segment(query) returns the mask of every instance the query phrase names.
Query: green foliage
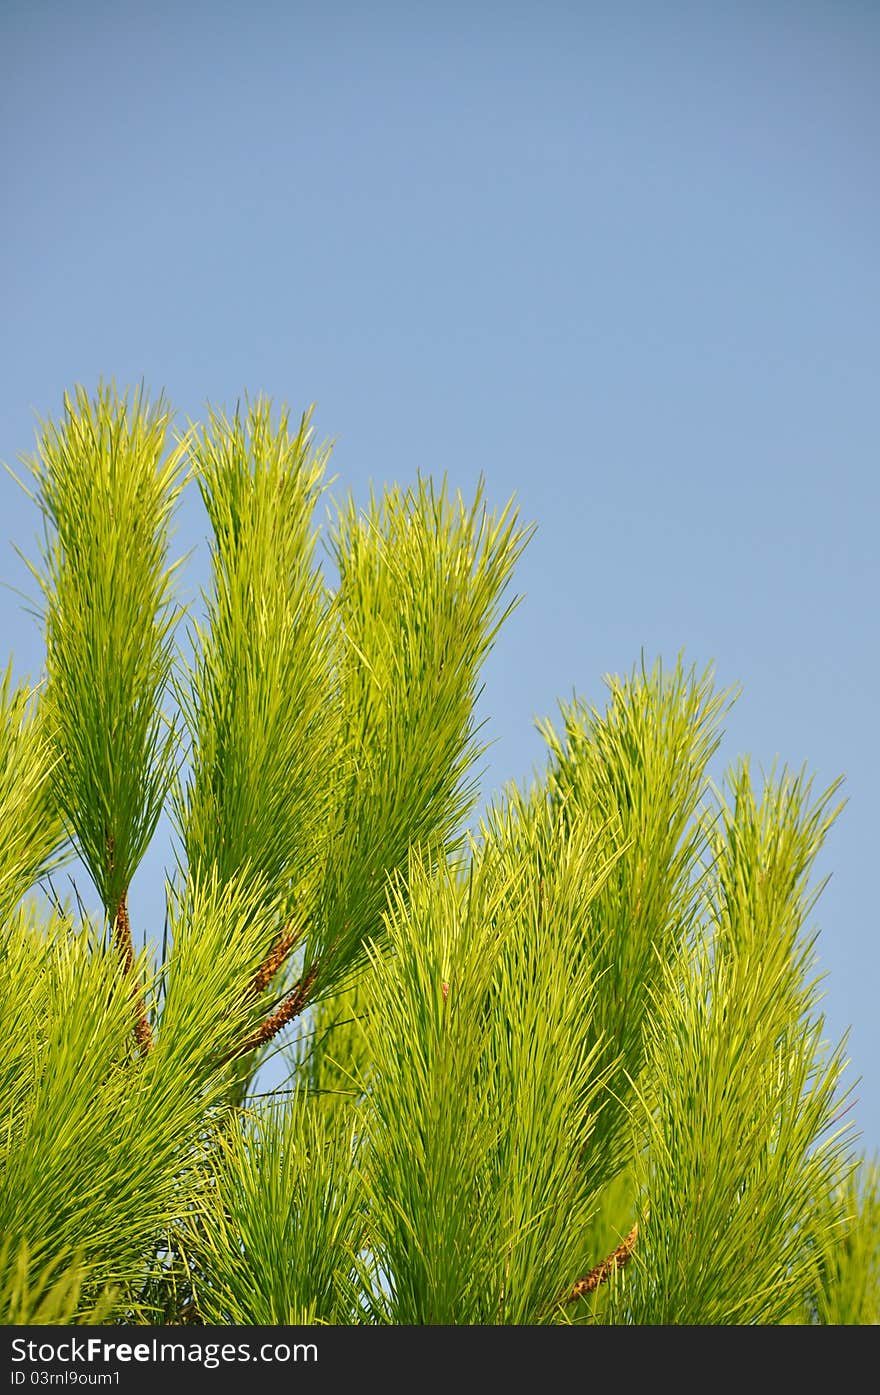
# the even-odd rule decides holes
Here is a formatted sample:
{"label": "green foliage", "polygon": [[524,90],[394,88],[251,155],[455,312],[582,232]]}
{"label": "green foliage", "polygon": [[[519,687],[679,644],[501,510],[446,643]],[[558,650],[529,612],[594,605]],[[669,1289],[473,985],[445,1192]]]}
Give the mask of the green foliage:
{"label": "green foliage", "polygon": [[815,1276],[799,1319],[829,1325],[880,1325],[880,1167],[876,1161],[865,1162],[850,1175],[845,1184],[828,1194],[817,1196],[818,1214],[814,1228],[818,1243]]}
{"label": "green foliage", "polygon": [[408,908],[398,893],[390,922],[390,953],[373,959],[373,1006],[367,1026],[369,1075],[363,1084],[370,1142],[367,1168],[375,1251],[390,1280],[390,1294],[375,1305],[383,1320],[397,1323],[526,1322],[541,1321],[565,1287],[578,1277],[583,1231],[594,1203],[599,1160],[590,1156],[591,1139],[606,1079],[582,1030],[598,991],[590,960],[581,952],[582,924],[607,868],[596,864],[593,844],[560,847],[558,863],[540,885],[528,865],[541,831],[532,811],[522,802],[510,814],[509,836],[518,854],[502,872],[493,851],[476,850],[468,872],[446,867],[437,878],[415,865],[410,870]]}
{"label": "green foliage", "polygon": [[352,1115],[335,1119],[330,1129],[320,1111],[310,1107],[307,1095],[297,1093],[285,1109],[267,1108],[224,1133],[213,1159],[210,1180],[194,1218],[188,1254],[195,1275],[193,1290],[198,1312],[205,1323],[271,1325],[348,1322],[353,1318],[352,1297],[356,1260],[364,1235],[364,1197],[357,1169],[357,1136]]}
{"label": "green foliage", "polygon": [[732,772],[733,808],[722,802],[720,822],[709,833],[713,857],[704,887],[706,915],[691,944],[683,945],[678,962],[668,968],[651,1015],[646,1086],[649,1093],[647,1142],[638,1159],[644,1212],[650,1212],[640,1256],[624,1299],[632,1320],[714,1324],[783,1321],[813,1262],[806,1236],[825,1237],[816,1229],[815,1198],[830,1193],[847,1173],[846,1134],[832,1132],[840,1104],[838,1086],[843,1067],[842,1048],[828,1051],[823,1040],[824,1021],[817,1013],[810,943],[800,936],[809,903],[805,883],[833,814],[829,808],[835,786],[811,806],[809,785],[784,773],[757,801],[746,764]]}
{"label": "green foliage", "polygon": [[[62,425],[42,424],[30,470],[46,533],[38,577],[46,632],[46,676],[36,688],[0,685],[0,1319],[8,1324],[85,1322],[250,1324],[875,1323],[880,1315],[880,1191],[876,1166],[860,1165],[845,1118],[844,1047],[825,1041],[814,927],[815,863],[838,809],[836,785],[816,798],[807,777],[783,771],[757,786],[743,761],[718,793],[708,779],[732,696],[680,660],[611,679],[604,708],[575,698],[544,731],[548,764],[529,789],[509,788],[475,818],[480,733],[473,718],[481,665],[513,604],[508,587],[529,534],[511,503],[498,514],[428,481],[329,506],[324,555],[315,511],[325,497],[329,447],[313,445],[310,411],[295,429],[261,397],[230,418],[213,410],[169,447],[170,411],[104,386],[65,397]],[[211,578],[181,650],[169,537],[177,500],[192,480],[208,518]],[[180,847],[166,887],[167,929],[135,957],[126,908],[131,880],[165,808],[175,816]],[[70,852],[81,856],[105,910],[100,924],[45,898],[41,879]],[[283,1049],[290,1074],[272,1090],[260,1086],[260,1062]]]}
{"label": "green foliage", "polygon": [[211,413],[210,425],[192,438],[194,469],[213,531],[213,575],[205,625],[194,625],[195,661],[181,699],[188,718],[192,758],[186,791],[177,810],[181,839],[189,867],[215,868],[223,883],[246,869],[277,897],[283,888],[290,912],[305,892],[330,811],[330,792],[326,777],[336,739],[337,722],[331,704],[333,621],[330,600],[314,561],[313,512],[321,490],[327,452],[311,450],[308,413],[292,438],[285,413],[276,432],[272,428],[269,403],[259,399],[249,410],[246,422]]}
{"label": "green foliage", "polygon": [[0,914],[5,918],[45,871],[49,871],[64,840],[64,829],[52,788],[52,772],[57,757],[50,737],[47,733],[44,712],[37,695],[23,687],[13,688],[10,665],[0,683]]}
{"label": "green foliage", "polygon": [[75,1259],[66,1265],[59,1261],[51,1262],[35,1275],[30,1264],[27,1244],[23,1242],[15,1249],[8,1238],[0,1246],[0,1314],[5,1325],[65,1325],[73,1322],[90,1325],[100,1323],[113,1308],[112,1290],[91,1307],[83,1306],[81,1299],[85,1274],[81,1265]]}
{"label": "green foliage", "polygon": [[33,907],[24,908],[6,923],[0,993],[4,1048],[0,1089],[7,1113],[0,1145],[0,1233],[17,1245],[26,1241],[31,1265],[44,1266],[76,1253],[84,1269],[83,1298],[111,1285],[118,1290],[117,1314],[136,1301],[137,1288],[147,1275],[158,1237],[176,1223],[200,1184],[204,1155],[230,1082],[226,1058],[248,1027],[254,1010],[246,988],[267,929],[242,891],[196,887],[173,899],[173,948],[165,969],[157,1045],[143,1060],[132,1051],[132,983],[113,946],[86,928],[79,931],[58,918],[40,924]]}
{"label": "green foliage", "polygon": [[715,693],[710,672],[700,675],[678,663],[670,674],[658,663],[650,673],[643,667],[628,679],[609,679],[609,703],[604,713],[577,700],[562,709],[564,741],[548,723],[543,726],[551,758],[546,782],[549,807],[567,829],[597,828],[603,857],[614,863],[583,933],[602,990],[584,1027],[613,1070],[601,1123],[602,1151],[616,1170],[629,1141],[628,1119],[632,1101],[632,1083],[642,1068],[644,1032],[653,990],[695,922],[705,832],[696,816],[706,789],[708,766],[720,743],[719,722],[733,699],[730,692]]}
{"label": "green foliage", "polygon": [[531,530],[521,528],[511,505],[498,516],[487,511],[481,484],[471,506],[422,480],[411,491],[389,490],[362,515],[350,498],[341,511],[331,542],[339,574],[338,603],[342,644],[339,668],[339,698],[341,710],[340,777],[327,835],[328,841],[319,912],[310,927],[306,958],[321,965],[319,987],[326,991],[362,964],[365,937],[380,935],[389,876],[405,868],[411,846],[450,852],[459,843],[462,824],[477,795],[473,767],[480,754],[473,718],[480,666],[512,604],[500,610],[500,601]]}
{"label": "green foliage", "polygon": [[109,915],[114,915],[155,829],[169,785],[174,739],[160,707],[171,669],[174,611],[167,554],[169,522],[182,486],[183,447],[164,454],[170,414],[162,402],[150,408],[139,391],[131,402],[101,385],[94,401],[79,387],[73,399],[65,394],[63,424],[44,424],[36,455],[28,461],[46,534],[42,570],[34,570],[44,594],[47,659],[46,709],[60,756],[52,767],[56,797],[77,850],[87,866]]}

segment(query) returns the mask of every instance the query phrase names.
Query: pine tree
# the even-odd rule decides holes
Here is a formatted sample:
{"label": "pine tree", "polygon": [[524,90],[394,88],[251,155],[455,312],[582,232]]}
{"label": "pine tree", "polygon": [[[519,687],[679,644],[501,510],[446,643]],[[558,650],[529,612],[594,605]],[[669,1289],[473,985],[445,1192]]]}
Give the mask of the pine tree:
{"label": "pine tree", "polygon": [[[32,689],[7,674],[0,690],[0,1066],[5,1124],[0,1141],[0,1290],[4,1323],[403,1324],[679,1324],[876,1323],[880,1317],[880,1187],[847,1122],[844,1045],[826,1042],[813,930],[814,862],[839,808],[839,783],[817,795],[805,773],[776,772],[759,782],[741,761],[718,790],[708,777],[734,691],[716,691],[712,672],[643,662],[609,685],[604,709],[576,698],[545,728],[546,767],[529,788],[509,787],[477,818],[481,733],[474,716],[481,664],[514,603],[508,589],[529,533],[512,502],[499,513],[424,480],[355,502],[328,503],[329,446],[314,443],[310,411],[296,425],[262,398],[176,434],[168,404],[105,386],[65,396],[60,423],[41,423],[25,484],[43,520],[43,548],[33,564],[46,647],[45,673]],[[198,614],[180,605],[170,539],[177,504],[188,486],[200,490],[209,525],[211,575]],[[131,883],[165,810],[176,829],[165,922],[138,953],[132,932]],[[77,856],[99,896],[100,917],[52,895],[54,869]],[[281,1085],[264,1089],[268,1057],[287,1064]]]}

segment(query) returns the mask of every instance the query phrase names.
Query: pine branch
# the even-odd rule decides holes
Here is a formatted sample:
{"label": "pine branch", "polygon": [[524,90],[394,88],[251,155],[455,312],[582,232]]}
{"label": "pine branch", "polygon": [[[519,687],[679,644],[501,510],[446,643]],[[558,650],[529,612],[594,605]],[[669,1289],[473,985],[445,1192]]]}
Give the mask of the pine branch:
{"label": "pine branch", "polygon": [[143,988],[135,979],[134,956],[132,936],[127,907],[127,894],[123,891],[114,919],[114,939],[126,974],[133,979],[132,993],[135,1009],[135,1036],[142,1054],[146,1054],[153,1045],[152,1035],[146,1011]]}
{"label": "pine branch", "polygon": [[252,987],[255,996],[261,994],[270,984],[284,964],[301,935],[303,930],[296,932],[291,927],[294,922],[291,921],[276,941],[272,948],[267,954],[254,979]]}
{"label": "pine branch", "polygon": [[318,974],[320,961],[316,960],[274,1012],[267,1017],[260,1027],[250,1034],[230,1056],[229,1060],[235,1059],[270,1042],[278,1033],[304,1010]]}
{"label": "pine branch", "polygon": [[636,1222],[629,1233],[611,1254],[575,1283],[565,1299],[564,1303],[571,1303],[594,1291],[605,1282],[619,1269],[625,1266],[633,1254],[639,1231],[638,1221]]}

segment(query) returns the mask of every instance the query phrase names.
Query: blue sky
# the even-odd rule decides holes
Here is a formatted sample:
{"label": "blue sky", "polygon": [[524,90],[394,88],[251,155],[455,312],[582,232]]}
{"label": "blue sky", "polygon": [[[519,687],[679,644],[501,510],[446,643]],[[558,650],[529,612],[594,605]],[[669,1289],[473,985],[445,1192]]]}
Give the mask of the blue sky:
{"label": "blue sky", "polygon": [[[719,684],[742,683],[743,694],[727,721],[724,757],[806,764],[822,787],[844,773],[848,802],[819,868],[833,876],[816,912],[830,1033],[848,1027],[864,1146],[880,1150],[877,897],[878,475],[880,9],[867,1],[736,3],[351,4],[247,3],[6,3],[0,17],[3,171],[0,459],[32,448],[35,413],[58,416],[63,390],[104,377],[165,391],[183,420],[261,390],[299,410],[315,401],[317,435],[334,437],[338,483],[366,499],[368,484],[442,473],[469,492],[482,471],[492,502],[512,495],[540,528],[517,572],[522,601],[487,664],[481,710],[493,742],[482,789],[528,776],[543,750],[532,723],[574,692],[601,703],[603,673],[628,671],[641,655],[716,664]],[[12,592],[2,592],[2,645],[22,675],[40,670],[40,638]],[[157,934],[164,852],[161,837],[135,882],[133,923]],[[0,481],[2,536],[34,552],[36,516],[7,477]],[[195,498],[180,516],[181,551],[205,536]],[[7,546],[0,578],[24,586],[25,571]],[[204,580],[204,544],[189,571],[192,591]]]}

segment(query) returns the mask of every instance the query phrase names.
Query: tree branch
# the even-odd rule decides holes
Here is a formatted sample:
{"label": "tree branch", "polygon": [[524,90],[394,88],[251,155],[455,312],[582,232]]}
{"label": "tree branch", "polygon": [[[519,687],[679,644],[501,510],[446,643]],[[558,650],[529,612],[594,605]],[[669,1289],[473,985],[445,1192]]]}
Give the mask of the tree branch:
{"label": "tree branch", "polygon": [[[126,892],[122,892],[114,919],[114,939],[126,974],[134,980],[134,954],[130,923],[127,908]],[[135,1010],[135,1036],[142,1054],[146,1054],[153,1045],[152,1035],[147,1015],[142,986],[135,981],[132,987],[132,994]]]}
{"label": "tree branch", "polygon": [[292,929],[292,920],[278,938],[261,965],[253,981],[252,988],[254,994],[258,995],[266,989],[278,972],[288,957],[301,935],[301,931],[297,932]]}
{"label": "tree branch", "polygon": [[592,1292],[611,1277],[616,1270],[625,1266],[633,1254],[639,1231],[638,1221],[636,1222],[629,1233],[613,1252],[585,1276],[576,1282],[564,1300],[565,1303],[571,1303]]}
{"label": "tree branch", "polygon": [[308,970],[291,991],[281,1002],[278,1008],[228,1056],[227,1060],[235,1059],[271,1041],[283,1028],[303,1011],[318,973],[319,961],[315,960]]}

